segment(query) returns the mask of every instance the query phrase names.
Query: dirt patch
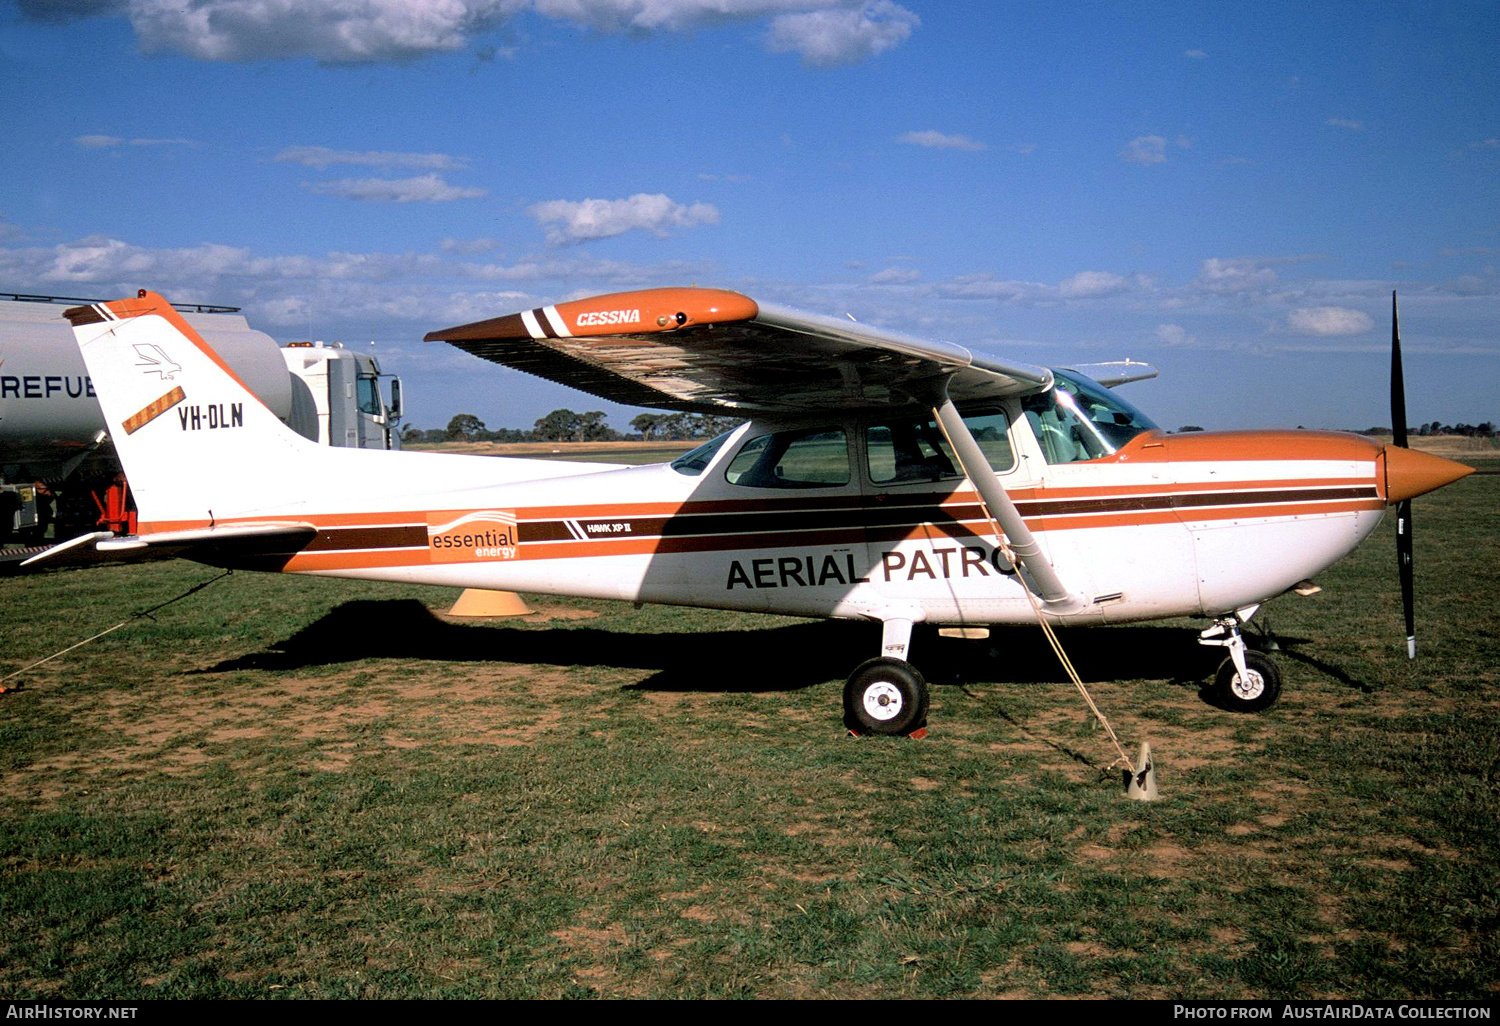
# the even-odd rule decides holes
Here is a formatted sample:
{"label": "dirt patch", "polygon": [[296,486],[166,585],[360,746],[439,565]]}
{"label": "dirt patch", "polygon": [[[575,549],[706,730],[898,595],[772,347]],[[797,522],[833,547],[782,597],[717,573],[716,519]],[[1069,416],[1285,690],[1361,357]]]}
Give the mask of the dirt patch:
{"label": "dirt patch", "polygon": [[535,609],[532,614],[522,617],[522,621],[528,623],[545,623],[555,621],[576,621],[596,618],[600,615],[594,610],[557,606],[546,606]]}

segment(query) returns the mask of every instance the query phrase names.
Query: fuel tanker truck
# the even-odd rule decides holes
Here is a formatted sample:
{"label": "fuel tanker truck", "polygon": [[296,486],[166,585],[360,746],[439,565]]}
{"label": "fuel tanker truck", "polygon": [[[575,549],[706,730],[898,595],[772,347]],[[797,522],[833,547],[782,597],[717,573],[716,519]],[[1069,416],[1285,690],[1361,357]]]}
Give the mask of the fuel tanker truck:
{"label": "fuel tanker truck", "polygon": [[[0,292],[0,573],[12,570],[39,547],[99,529],[129,534],[134,528],[134,505],[89,378],[63,309],[98,300]],[[177,308],[272,411],[300,435],[329,446],[398,449],[401,394],[399,378],[382,373],[373,354],[319,342],[299,342],[280,347],[271,337],[250,327],[238,308],[180,303]],[[165,355],[137,345],[141,370],[169,381],[176,369]],[[202,411],[205,423],[188,427],[212,431],[217,409]]]}

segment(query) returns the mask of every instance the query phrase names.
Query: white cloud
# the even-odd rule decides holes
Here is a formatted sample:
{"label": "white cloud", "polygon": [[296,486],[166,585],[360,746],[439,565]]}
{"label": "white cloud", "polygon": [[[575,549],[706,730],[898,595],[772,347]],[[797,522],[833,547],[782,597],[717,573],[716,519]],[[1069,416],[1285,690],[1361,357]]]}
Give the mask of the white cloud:
{"label": "white cloud", "polygon": [[957,149],[969,151],[981,151],[987,149],[986,145],[967,136],[959,134],[950,135],[933,130],[907,132],[898,138],[899,142],[930,148],[949,149]]}
{"label": "white cloud", "polygon": [[675,202],[663,194],[637,194],[625,199],[615,200],[587,199],[581,201],[553,200],[535,204],[526,211],[545,229],[547,244],[557,246],[616,236],[634,230],[644,230],[660,237],[668,235],[669,229],[719,223],[719,211],[711,204],[695,203],[690,206]]}
{"label": "white cloud", "polygon": [[603,32],[630,32],[683,31],[720,24],[837,5],[842,0],[531,0],[528,6],[544,17],[568,21]]}
{"label": "white cloud", "polygon": [[491,283],[504,283],[504,287],[534,287],[553,296],[570,287],[595,292],[702,279],[714,270],[699,263],[667,262],[651,265],[592,259],[553,259],[502,264],[450,260],[437,253],[338,252],[260,256],[248,248],[209,243],[174,249],[151,249],[102,235],[49,246],[0,246],[0,281],[23,281],[70,294],[103,297],[133,294],[138,287],[149,287],[174,300],[221,303],[245,307],[251,323],[257,327],[290,326],[305,332],[310,311],[321,325],[338,320],[358,322],[360,332],[368,332],[372,319],[397,323],[410,330],[477,319],[536,304],[504,301],[485,306],[481,298],[494,296]]}
{"label": "white cloud", "polygon": [[340,179],[328,182],[302,183],[305,188],[314,193],[364,201],[404,203],[417,202],[444,202],[482,197],[488,193],[486,189],[474,187],[466,188],[449,185],[437,173],[402,179]]}
{"label": "white cloud", "polygon": [[1347,308],[1327,306],[1323,307],[1303,308],[1292,311],[1287,318],[1289,328],[1296,334],[1324,337],[1362,334],[1371,330],[1374,325],[1372,318],[1364,312]]}
{"label": "white cloud", "polygon": [[1021,143],[1010,145],[1006,147],[1008,151],[1024,155],[1029,155],[1038,149],[1037,144],[1031,143]]}
{"label": "white cloud", "polygon": [[1199,277],[1196,283],[1199,288],[1214,293],[1227,293],[1260,290],[1275,284],[1278,280],[1276,272],[1266,265],[1267,261],[1244,258],[1225,259],[1211,258],[1202,261]]}
{"label": "white cloud", "polygon": [[1201,49],[1190,49],[1184,52],[1183,56],[1192,60],[1205,60],[1208,56],[1207,52]]}
{"label": "white cloud", "polygon": [[1166,162],[1165,151],[1166,141],[1162,136],[1152,135],[1138,137],[1132,140],[1119,157],[1124,161],[1148,165]]}
{"label": "white cloud", "polygon": [[74,143],[82,148],[90,149],[111,148],[127,144],[134,147],[183,146],[194,147],[200,145],[196,141],[183,138],[137,138],[128,140],[118,137],[103,135],[86,135],[73,138]]}
{"label": "white cloud", "polygon": [[468,167],[468,159],[435,153],[410,153],[387,151],[357,151],[337,150],[321,146],[296,146],[283,149],[273,159],[278,162],[289,162],[322,170],[337,164],[343,164],[436,171],[462,170]]}
{"label": "white cloud", "polygon": [[1194,340],[1182,326],[1173,323],[1159,324],[1156,329],[1156,334],[1159,340],[1165,345],[1173,347],[1191,345]]}
{"label": "white cloud", "polygon": [[189,4],[174,0],[132,0],[130,18],[143,50],[179,52],[200,60],[241,62],[308,56],[327,63],[356,63],[376,61],[405,61],[462,48],[472,34],[495,26],[521,9],[519,0],[435,0],[423,4],[402,0],[322,0],[316,4],[293,0],[202,0]]}
{"label": "white cloud", "polygon": [[869,281],[873,284],[902,284],[915,282],[921,279],[922,275],[920,271],[910,268],[891,267],[870,276]]}
{"label": "white cloud", "polygon": [[916,14],[888,0],[871,0],[859,6],[831,5],[803,13],[785,14],[773,19],[768,39],[769,48],[778,52],[800,53],[804,66],[830,67],[855,63],[883,52],[905,41],[921,22]]}
{"label": "white cloud", "polygon": [[[797,52],[809,66],[830,66],[857,62],[902,43],[920,23],[916,15],[890,0],[317,0],[128,0],[18,0],[24,17],[57,22],[104,14],[127,12],[142,51],[180,53],[199,60],[245,62],[308,57],[329,64],[409,61],[462,49],[479,36],[526,12],[598,31],[643,34],[689,31],[739,22],[771,19],[766,43],[772,50]],[[485,45],[475,47],[481,61],[514,50]]]}
{"label": "white cloud", "polygon": [[1088,298],[1118,293],[1129,287],[1129,280],[1122,276],[1103,271],[1082,271],[1060,283],[1058,287],[1058,294],[1065,298]]}
{"label": "white cloud", "polygon": [[1363,131],[1364,127],[1363,123],[1357,120],[1333,117],[1326,119],[1325,124],[1334,127],[1339,127],[1354,131]]}

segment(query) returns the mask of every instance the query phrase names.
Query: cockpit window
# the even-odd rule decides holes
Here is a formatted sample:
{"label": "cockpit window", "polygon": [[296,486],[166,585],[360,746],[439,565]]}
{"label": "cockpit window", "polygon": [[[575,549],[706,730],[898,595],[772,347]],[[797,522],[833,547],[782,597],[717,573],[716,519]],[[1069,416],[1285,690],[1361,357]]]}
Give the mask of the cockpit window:
{"label": "cockpit window", "polygon": [[1053,390],[1023,399],[1023,410],[1048,463],[1053,464],[1090,460],[1111,454],[1138,434],[1158,428],[1149,418],[1113,392],[1085,379],[1057,370]]}
{"label": "cockpit window", "polygon": [[732,484],[745,487],[772,488],[814,488],[847,485],[850,479],[847,435],[841,428],[826,428],[761,435],[750,439],[744,444],[725,470],[726,479]]}
{"label": "cockpit window", "polygon": [[[939,481],[963,476],[950,447],[937,423],[931,418],[914,417],[875,423],[866,428],[866,447],[870,479],[876,484],[892,484],[916,481]],[[1014,456],[1008,434],[1008,420],[1003,410],[966,412],[963,419],[994,471],[1003,473],[1014,466]]]}
{"label": "cockpit window", "polygon": [[700,475],[733,432],[732,429],[685,453],[670,463],[671,468],[678,472],[690,476]]}

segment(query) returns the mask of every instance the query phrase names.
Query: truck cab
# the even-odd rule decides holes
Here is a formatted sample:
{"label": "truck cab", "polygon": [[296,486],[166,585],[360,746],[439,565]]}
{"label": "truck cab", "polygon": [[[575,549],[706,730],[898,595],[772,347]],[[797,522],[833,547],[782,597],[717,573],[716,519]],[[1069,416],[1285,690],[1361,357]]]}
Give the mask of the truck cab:
{"label": "truck cab", "polygon": [[[303,436],[324,445],[349,448],[400,449],[397,426],[401,413],[400,378],[382,373],[374,355],[346,349],[341,344],[318,341],[287,344],[280,351],[292,379],[292,402],[287,424]],[[380,387],[381,377],[390,380],[385,394]]]}

